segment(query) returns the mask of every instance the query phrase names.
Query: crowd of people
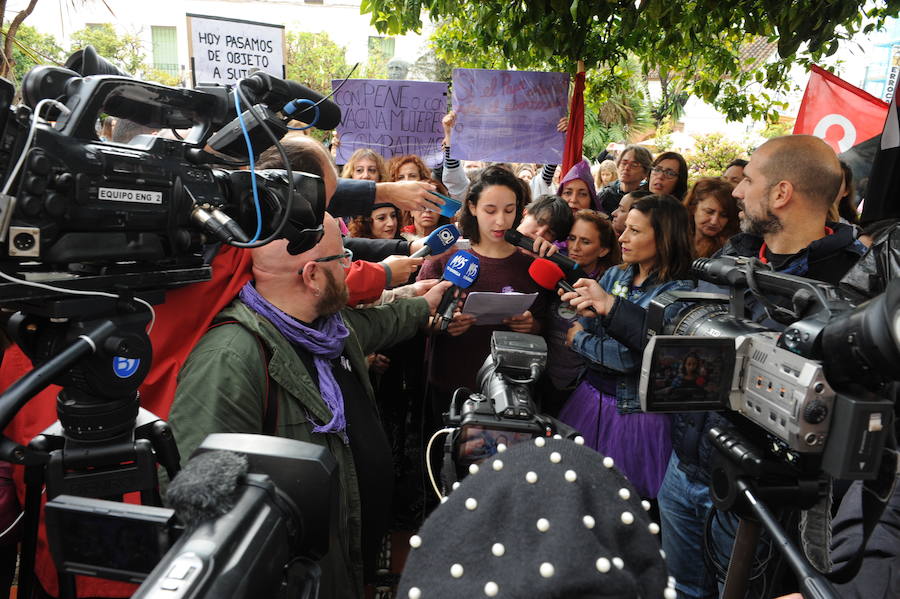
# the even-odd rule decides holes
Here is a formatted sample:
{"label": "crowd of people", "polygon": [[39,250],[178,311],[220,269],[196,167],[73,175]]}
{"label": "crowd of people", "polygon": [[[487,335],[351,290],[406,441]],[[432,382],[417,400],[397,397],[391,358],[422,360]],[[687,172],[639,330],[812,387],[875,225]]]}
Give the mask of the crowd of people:
{"label": "crowd of people", "polygon": [[[576,429],[587,446],[612,459],[660,523],[668,570],[678,597],[716,597],[720,591],[713,567],[706,565],[706,533],[716,540],[718,555],[728,557],[734,534],[714,519],[708,534],[710,448],[704,432],[721,421],[713,414],[670,415],[642,413],[638,393],[646,307],[662,292],[695,289],[690,267],[697,256],[732,255],[754,257],[780,271],[837,284],[867,250],[861,241],[851,176],[828,145],[814,137],[792,136],[769,140],[746,159],[737,156],[718,177],[690,178],[690,166],[683,155],[668,150],[655,155],[641,145],[624,145],[593,165],[585,158],[562,174],[556,165],[462,162],[450,158],[453,113],[445,119],[444,161],[430,166],[413,154],[385,159],[373,149],[358,149],[342,167],[343,178],[368,183],[368,201],[330,200],[325,238],[312,251],[290,258],[274,244],[254,254],[255,281],[247,284],[228,314],[241,325],[205,335],[183,369],[171,419],[183,456],[213,430],[257,430],[264,415],[260,400],[252,398],[264,365],[256,364],[258,339],[271,340],[269,378],[284,389],[279,404],[278,433],[316,442],[323,434],[342,466],[342,555],[323,572],[326,588],[389,586],[383,574],[396,568],[397,539],[413,533],[438,502],[424,483],[427,464],[439,469],[440,457],[423,451],[459,388],[477,390],[476,374],[489,353],[492,332],[506,330],[544,336],[548,346],[547,368],[534,390],[540,411]],[[463,293],[444,332],[432,325],[436,301],[448,284],[440,281],[453,251],[422,260],[407,257],[438,227],[452,222],[462,235],[454,249],[465,249],[479,261],[478,278]],[[541,287],[528,273],[533,259],[558,253],[572,258],[585,274],[570,292],[556,294]],[[466,295],[473,292],[532,294],[531,307],[488,325],[466,311]],[[317,142],[296,136],[283,142],[317,163],[309,172],[323,173],[331,195],[340,189],[332,159]],[[410,199],[405,204],[377,191],[379,185],[400,183]],[[515,230],[534,242],[531,252],[508,242],[506,233]],[[221,406],[209,407],[209,381],[221,381]],[[454,217],[441,215],[442,195],[461,203]],[[748,296],[748,315],[762,321],[765,310]],[[693,381],[696,365],[682,364],[679,370]]]}
{"label": "crowd of people", "polygon": [[[440,467],[440,456],[425,452],[427,441],[444,426],[443,418],[457,389],[477,390],[476,374],[489,354],[492,332],[509,331],[544,336],[548,349],[547,366],[533,393],[539,411],[575,429],[584,445],[607,457],[628,482],[618,493],[626,500],[631,494],[658,524],[669,579],[660,576],[643,542],[641,552],[665,597],[717,598],[721,583],[707,553],[728,557],[735,533],[727,518],[711,518],[709,428],[728,423],[712,412],[671,415],[642,413],[638,392],[647,306],[662,293],[699,288],[690,270],[694,258],[722,255],[756,258],[777,270],[838,285],[882,234],[860,229],[851,173],[824,141],[806,135],[771,139],[747,157],[735,156],[718,177],[691,178],[690,163],[676,151],[653,152],[640,145],[611,146],[594,164],[584,158],[562,174],[556,165],[463,162],[451,158],[452,112],[445,117],[444,161],[432,166],[415,154],[385,158],[374,149],[358,149],[344,165],[335,165],[333,155],[314,138],[293,134],[281,141],[294,169],[323,177],[328,210],[320,242],[294,256],[282,240],[251,251],[252,275],[195,346],[181,369],[169,418],[181,456],[189,456],[208,433],[249,432],[273,434],[325,445],[337,459],[340,480],[338,525],[322,565],[322,597],[362,597],[373,588],[388,598],[404,552],[398,542],[414,534],[439,503],[426,483],[425,470]],[[441,278],[455,249],[463,249],[479,260],[478,276],[459,298],[446,331],[433,326],[437,308],[451,284]],[[466,310],[466,295],[475,292],[534,295],[529,308],[486,325]],[[584,274],[569,291],[550,292],[529,276],[529,267],[537,257],[558,255],[572,259]],[[412,257],[432,232],[453,223],[462,235],[454,248],[436,256]],[[863,584],[896,589],[890,566],[873,559]],[[782,325],[767,319],[766,307],[748,294],[745,315],[776,329]],[[695,356],[672,368],[682,382],[702,376]],[[278,169],[281,155],[267,150],[256,166]],[[508,241],[512,230],[534,243],[528,251]],[[441,215],[445,196],[461,205],[453,217]],[[577,454],[581,468],[602,468],[607,463]],[[420,558],[414,577],[416,593],[428,576]],[[540,495],[553,522],[554,492]]]}

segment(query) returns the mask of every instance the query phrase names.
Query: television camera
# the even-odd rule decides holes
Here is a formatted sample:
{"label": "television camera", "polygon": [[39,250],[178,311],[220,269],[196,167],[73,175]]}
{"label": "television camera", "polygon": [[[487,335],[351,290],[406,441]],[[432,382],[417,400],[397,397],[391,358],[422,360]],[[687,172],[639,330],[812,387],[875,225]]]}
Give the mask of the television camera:
{"label": "television camera", "polygon": [[[762,525],[785,556],[805,597],[837,597],[827,579],[806,560],[765,502],[807,510],[828,495],[830,478],[864,480],[874,500],[866,515],[868,525],[876,522],[891,492],[896,467],[894,415],[900,357],[900,281],[891,281],[885,292],[855,307],[831,285],[776,272],[754,259],[723,257],[694,261],[694,273],[702,280],[730,288],[730,295],[672,291],[655,297],[648,310],[646,329],[648,343],[643,356],[640,385],[641,409],[650,412],[714,411],[725,417],[707,432],[715,451],[712,463],[710,493],[717,509],[733,511],[741,518],[726,580],[724,597],[743,597]],[[747,289],[766,308],[767,320],[758,322],[745,319],[744,300]],[[846,581],[856,573],[858,561],[828,575],[831,580]]]}
{"label": "television camera", "polygon": [[169,508],[128,504],[62,494],[48,502],[46,509],[51,545],[59,571],[142,583],[133,598],[176,597],[180,599],[210,597],[317,597],[319,583],[317,562],[328,552],[330,527],[336,526],[338,487],[336,461],[324,447],[290,439],[250,434],[212,434],[204,440],[167,492]]}
{"label": "television camera", "polygon": [[547,344],[542,336],[506,331],[494,331],[491,338],[491,352],[475,376],[479,391],[473,392],[466,388],[459,388],[454,393],[445,421],[448,427],[455,427],[455,432],[449,436],[445,445],[444,479],[451,483],[465,476],[470,466],[484,461],[497,453],[501,445],[507,446],[538,437],[551,437],[557,435],[572,439],[578,435],[575,430],[554,418],[541,414],[533,396],[534,388],[545,367],[547,359]]}
{"label": "television camera", "polygon": [[[219,242],[250,249],[284,237],[293,255],[309,249],[322,238],[325,195],[321,177],[294,171],[279,141],[299,118],[324,129],[338,124],[341,112],[332,102],[301,85],[257,71],[230,87],[176,88],[132,79],[99,57],[90,46],[69,59],[66,67],[39,66],[28,72],[22,82],[22,104],[13,105],[14,85],[0,78],[0,306],[20,311],[9,319],[9,333],[36,366],[0,396],[0,427],[6,427],[25,403],[50,382],[63,386],[57,401],[58,422],[34,439],[27,449],[4,437],[0,442],[0,458],[28,466],[20,586],[21,596],[31,596],[42,487],[46,478],[48,498],[64,495],[113,498],[139,490],[144,504],[158,504],[156,461],[174,478],[180,460],[168,425],[140,406],[138,388],[149,370],[152,352],[146,329],[153,319],[152,305],[164,301],[164,290],[210,279],[210,248]],[[160,134],[140,135],[124,144],[99,139],[95,129],[101,114],[134,122]],[[252,171],[253,157],[274,144],[284,161],[284,170]],[[60,576],[61,595],[74,597],[74,578]],[[250,163],[251,171],[236,169]]]}

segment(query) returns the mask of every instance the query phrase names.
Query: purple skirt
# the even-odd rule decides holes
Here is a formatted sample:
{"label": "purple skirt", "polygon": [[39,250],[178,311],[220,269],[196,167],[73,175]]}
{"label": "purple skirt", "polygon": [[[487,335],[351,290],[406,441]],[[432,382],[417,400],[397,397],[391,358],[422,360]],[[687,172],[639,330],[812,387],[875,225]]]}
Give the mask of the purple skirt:
{"label": "purple skirt", "polygon": [[585,444],[613,459],[617,468],[635,487],[644,498],[655,498],[664,477],[671,453],[670,422],[668,416],[659,414],[635,413],[621,414],[616,410],[616,397],[599,391],[587,381],[583,381],[576,389],[560,412],[559,419],[579,431],[585,439]]}

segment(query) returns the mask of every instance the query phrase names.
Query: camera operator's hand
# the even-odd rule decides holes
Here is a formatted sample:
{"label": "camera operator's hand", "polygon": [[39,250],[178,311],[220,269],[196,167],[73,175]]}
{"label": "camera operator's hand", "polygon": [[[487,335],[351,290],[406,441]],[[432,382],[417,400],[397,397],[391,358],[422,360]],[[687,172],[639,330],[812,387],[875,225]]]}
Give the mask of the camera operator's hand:
{"label": "camera operator's hand", "polygon": [[437,308],[440,303],[445,291],[453,285],[450,281],[440,281],[434,285],[427,291],[426,291],[422,297],[427,301],[429,308],[430,315],[434,315]]}
{"label": "camera operator's hand", "polygon": [[575,336],[577,333],[584,330],[583,326],[578,321],[574,321],[570,327],[567,332],[566,339],[566,346],[569,347],[573,346]]}
{"label": "camera operator's hand", "polygon": [[527,310],[523,313],[503,320],[503,324],[509,327],[511,331],[522,333],[532,333],[536,332],[537,324],[531,312]]}
{"label": "camera operator's hand", "polygon": [[456,312],[452,320],[449,324],[446,332],[452,336],[457,336],[466,332],[477,320],[476,316],[460,312]]}
{"label": "camera operator's hand", "polygon": [[376,184],[376,203],[390,203],[403,210],[413,211],[418,210],[435,210],[436,206],[442,206],[444,201],[428,192],[437,190],[434,185],[424,181],[400,181],[396,182],[382,182]]}
{"label": "camera operator's hand", "polygon": [[412,274],[415,273],[424,260],[423,258],[412,258],[407,256],[393,255],[386,258],[382,261],[391,269],[391,279],[390,286],[393,287],[406,284]]}
{"label": "camera operator's hand", "polygon": [[[607,293],[596,280],[583,278],[577,280],[574,286],[576,292],[564,292],[560,288],[559,293],[562,300],[569,303],[582,316],[591,317],[608,314],[615,301],[615,297]],[[596,313],[590,311],[588,307],[593,307]]]}
{"label": "camera operator's hand", "polygon": [[451,142],[451,135],[452,129],[455,125],[457,117],[455,111],[451,110],[442,118],[442,124],[444,132],[444,137],[442,141],[443,147],[449,147]]}

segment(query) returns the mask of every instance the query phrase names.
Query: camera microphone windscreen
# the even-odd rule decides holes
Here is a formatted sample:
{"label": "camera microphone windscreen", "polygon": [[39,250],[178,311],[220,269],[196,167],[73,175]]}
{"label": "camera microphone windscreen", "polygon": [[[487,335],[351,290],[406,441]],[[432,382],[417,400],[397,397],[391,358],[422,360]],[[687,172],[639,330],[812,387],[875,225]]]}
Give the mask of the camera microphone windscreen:
{"label": "camera microphone windscreen", "polygon": [[436,256],[442,254],[454,246],[459,238],[460,234],[457,228],[451,224],[447,224],[437,228],[430,234],[423,239],[424,246],[410,256],[413,258],[418,258],[432,255]]}
{"label": "camera microphone windscreen", "polygon": [[234,505],[236,488],[245,478],[248,471],[248,461],[246,456],[234,452],[217,450],[203,453],[192,458],[171,482],[166,494],[167,503],[174,509],[180,521],[189,528],[219,517],[230,511]]}
{"label": "camera microphone windscreen", "polygon": [[[586,278],[588,275],[576,262],[567,256],[558,252],[544,258],[558,265],[563,272],[568,281],[573,282],[580,278]],[[533,253],[534,242],[535,240],[513,229],[508,229],[504,235],[504,239],[509,243]]]}

